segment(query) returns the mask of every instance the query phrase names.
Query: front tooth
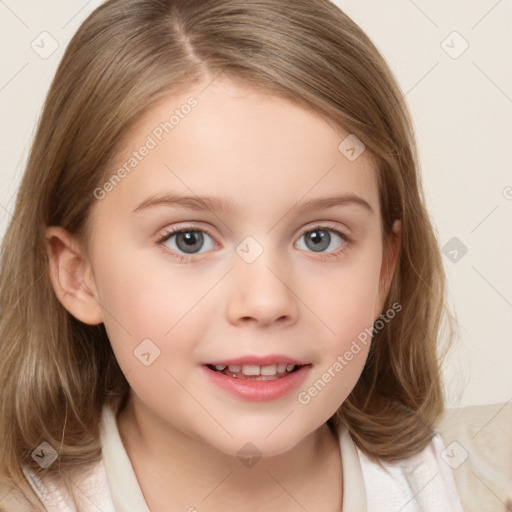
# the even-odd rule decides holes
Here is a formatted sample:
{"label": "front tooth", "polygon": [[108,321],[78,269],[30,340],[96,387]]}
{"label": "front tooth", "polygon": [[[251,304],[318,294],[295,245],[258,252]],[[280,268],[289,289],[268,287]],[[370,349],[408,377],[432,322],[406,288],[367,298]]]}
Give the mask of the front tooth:
{"label": "front tooth", "polygon": [[261,375],[271,376],[272,375],[276,375],[277,369],[277,365],[270,365],[268,366],[262,366],[261,369]]}
{"label": "front tooth", "polygon": [[229,371],[235,373],[240,372],[242,368],[242,366],[240,365],[229,365]]}
{"label": "front tooth", "polygon": [[219,365],[215,365],[216,370],[222,371],[223,370],[226,368],[226,365],[218,364]]}
{"label": "front tooth", "polygon": [[295,365],[291,364],[289,364],[286,366],[286,370],[290,372],[291,371],[292,371]]}
{"label": "front tooth", "polygon": [[246,364],[242,365],[242,372],[244,375],[251,376],[255,376],[260,375],[260,366],[258,365],[253,365]]}
{"label": "front tooth", "polygon": [[286,369],[286,364],[282,363],[279,363],[277,367],[277,372],[280,373],[284,373]]}

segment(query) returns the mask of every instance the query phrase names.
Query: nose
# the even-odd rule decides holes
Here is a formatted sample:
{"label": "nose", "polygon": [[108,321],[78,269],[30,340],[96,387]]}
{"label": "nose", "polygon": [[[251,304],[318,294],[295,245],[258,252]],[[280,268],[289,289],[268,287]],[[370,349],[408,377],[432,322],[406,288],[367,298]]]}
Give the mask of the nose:
{"label": "nose", "polygon": [[271,261],[262,255],[257,261],[250,263],[240,260],[236,262],[234,270],[231,274],[229,294],[226,316],[229,322],[234,325],[252,324],[266,326],[276,323],[282,325],[293,325],[298,319],[298,302],[293,290],[293,278],[290,266],[278,265],[275,260]]}

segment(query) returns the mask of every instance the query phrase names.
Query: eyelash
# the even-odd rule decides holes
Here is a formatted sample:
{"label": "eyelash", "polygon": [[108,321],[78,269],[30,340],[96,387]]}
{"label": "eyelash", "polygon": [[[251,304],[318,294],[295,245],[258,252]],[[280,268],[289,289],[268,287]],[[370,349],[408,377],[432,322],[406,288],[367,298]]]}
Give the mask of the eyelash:
{"label": "eyelash", "polygon": [[[326,224],[318,224],[310,227],[301,233],[299,239],[306,234],[318,230],[324,230],[332,232],[339,236],[343,240],[343,244],[337,250],[325,253],[311,251],[311,253],[316,254],[320,260],[325,261],[338,257],[348,249],[352,245],[354,241],[352,237]],[[186,263],[192,261],[197,255],[192,254],[190,255],[180,254],[165,247],[165,244],[173,235],[191,231],[196,231],[206,233],[215,241],[215,239],[211,233],[207,230],[193,225],[189,226],[175,228],[171,228],[164,233],[156,242],[167,254],[170,254],[181,263]]]}

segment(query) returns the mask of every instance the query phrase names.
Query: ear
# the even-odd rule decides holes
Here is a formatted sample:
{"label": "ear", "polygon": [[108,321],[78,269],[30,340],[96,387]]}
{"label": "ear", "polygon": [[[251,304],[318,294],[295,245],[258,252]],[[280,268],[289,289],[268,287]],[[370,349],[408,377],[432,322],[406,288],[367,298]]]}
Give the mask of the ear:
{"label": "ear", "polygon": [[402,225],[401,221],[397,219],[394,223],[390,234],[388,238],[386,247],[384,248],[379,281],[379,287],[377,311],[375,311],[374,316],[375,320],[381,315],[387,298],[395,271],[400,251],[402,235]]}
{"label": "ear", "polygon": [[52,225],[45,230],[45,243],[49,260],[49,272],[52,285],[58,299],[68,312],[84,323],[91,325],[95,325],[103,322],[103,317],[97,296],[91,265],[79,243],[63,228]]}

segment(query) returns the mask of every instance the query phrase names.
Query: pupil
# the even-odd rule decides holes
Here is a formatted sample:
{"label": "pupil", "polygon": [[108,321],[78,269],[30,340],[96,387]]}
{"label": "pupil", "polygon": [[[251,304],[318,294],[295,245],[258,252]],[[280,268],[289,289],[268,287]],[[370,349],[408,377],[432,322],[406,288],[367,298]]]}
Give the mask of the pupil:
{"label": "pupil", "polygon": [[189,231],[183,232],[177,234],[176,240],[176,244],[181,251],[188,253],[193,253],[201,248],[203,241],[203,233],[196,231]]}
{"label": "pupil", "polygon": [[312,251],[319,252],[325,250],[329,246],[330,242],[330,233],[325,230],[314,230],[309,233],[306,238],[306,244]]}

